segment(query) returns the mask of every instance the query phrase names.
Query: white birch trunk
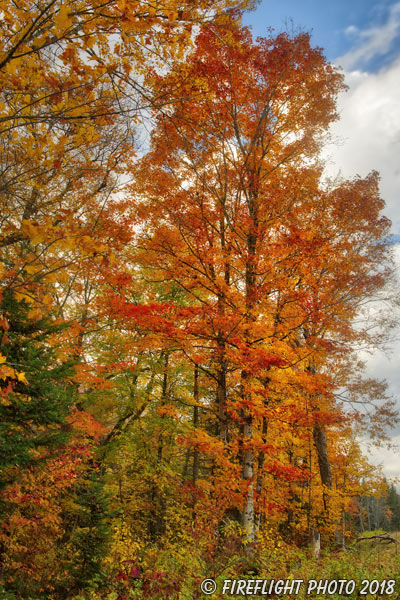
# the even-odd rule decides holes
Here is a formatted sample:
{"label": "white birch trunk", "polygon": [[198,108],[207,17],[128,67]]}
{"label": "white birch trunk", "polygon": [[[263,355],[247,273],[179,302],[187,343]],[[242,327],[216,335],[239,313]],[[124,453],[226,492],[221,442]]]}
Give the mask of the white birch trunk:
{"label": "white birch trunk", "polygon": [[[243,512],[243,524],[246,535],[246,540],[251,543],[255,537],[254,508],[254,456],[252,448],[247,448],[244,453],[243,462],[243,479],[248,482],[248,488],[246,501]],[[251,421],[249,423],[245,423],[244,428],[244,441],[251,441],[252,437],[252,425]]]}

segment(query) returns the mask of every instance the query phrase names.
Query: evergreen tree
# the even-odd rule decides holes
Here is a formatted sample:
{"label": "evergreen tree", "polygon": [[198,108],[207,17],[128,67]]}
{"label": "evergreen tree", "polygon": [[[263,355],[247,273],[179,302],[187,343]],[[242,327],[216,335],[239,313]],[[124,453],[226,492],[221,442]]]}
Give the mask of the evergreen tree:
{"label": "evergreen tree", "polygon": [[[37,320],[29,316],[29,304],[24,300],[17,300],[12,292],[7,291],[0,302],[0,313],[3,317],[0,332],[2,338],[0,353],[6,360],[5,364],[9,367],[10,376],[0,378],[0,489],[14,480],[14,470],[28,465],[34,459],[34,449],[58,447],[66,438],[65,417],[68,412],[73,389],[71,379],[74,369],[72,360],[62,361],[57,357],[57,348],[51,344],[50,338],[64,329],[67,325],[54,322],[49,315]],[[13,369],[16,375],[11,375]]]}
{"label": "evergreen tree", "polygon": [[[69,324],[56,321],[50,314],[40,319],[30,316],[31,306],[24,300],[17,300],[12,292],[6,292],[0,303],[0,314],[3,318],[2,323],[0,354],[6,358],[9,376],[0,379],[0,490],[4,492],[0,500],[0,519],[6,526],[16,509],[26,523],[26,531],[30,531],[35,521],[44,523],[43,506],[35,501],[31,481],[38,477],[55,517],[54,528],[49,527],[49,560],[56,568],[53,581],[30,578],[18,570],[14,573],[10,561],[8,540],[3,538],[8,527],[2,528],[3,540],[0,544],[0,561],[7,576],[7,584],[0,592],[11,598],[52,598],[62,600],[85,589],[94,587],[105,578],[101,573],[101,561],[107,549],[110,535],[109,522],[113,515],[108,508],[109,499],[105,493],[101,474],[95,460],[95,443],[92,435],[75,426],[73,419],[90,419],[89,415],[76,409],[76,386],[73,380],[75,356],[68,360],[62,359],[56,342]],[[36,556],[40,544],[35,544],[25,557],[25,562],[35,564]],[[21,495],[14,496],[8,492],[18,483]],[[24,547],[24,532],[19,537],[20,548]],[[42,479],[48,468],[48,477]],[[21,552],[15,558],[21,560]],[[29,473],[27,480],[22,476]]]}
{"label": "evergreen tree", "polygon": [[[106,576],[102,571],[102,560],[108,551],[111,535],[110,523],[116,512],[110,509],[110,499],[104,488],[104,483],[98,468],[93,467],[67,492],[66,497],[68,501],[62,514],[64,535],[58,546],[58,562],[64,566],[69,594],[77,593],[81,590],[95,588],[99,585],[104,583]],[[63,600],[66,592],[64,586],[54,591],[54,597]]]}
{"label": "evergreen tree", "polygon": [[389,526],[391,531],[400,531],[400,497],[396,490],[394,484],[392,483],[389,488],[387,499],[387,505],[390,510],[391,514]]}

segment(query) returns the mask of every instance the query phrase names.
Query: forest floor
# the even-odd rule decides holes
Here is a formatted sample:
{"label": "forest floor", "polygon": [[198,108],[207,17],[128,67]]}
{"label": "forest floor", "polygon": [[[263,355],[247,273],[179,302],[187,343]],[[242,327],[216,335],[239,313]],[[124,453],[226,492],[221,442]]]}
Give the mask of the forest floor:
{"label": "forest floor", "polygon": [[[238,599],[263,598],[286,600],[287,599],[308,600],[320,598],[328,598],[334,600],[360,600],[365,599],[400,600],[400,532],[388,534],[398,542],[389,544],[386,540],[373,539],[366,541],[354,541],[345,548],[338,551],[328,550],[322,551],[319,559],[311,558],[309,553],[304,554],[285,568],[277,569],[272,560],[270,572],[259,573],[253,576],[255,581],[264,577],[267,581],[263,589],[260,584],[251,583],[244,594],[238,588],[238,584],[225,584],[225,591],[223,580],[218,581],[218,591],[214,596],[204,595],[200,598],[223,598],[230,597]],[[366,532],[359,537],[369,537],[383,532]],[[292,593],[285,593],[284,589],[280,590],[286,583],[286,591],[289,587],[293,581]],[[246,575],[246,580],[251,581],[250,576]],[[275,590],[271,585],[278,586]]]}
{"label": "forest floor", "polygon": [[[320,592],[318,596],[323,598],[342,599],[347,598],[352,600],[366,598],[370,599],[374,598],[398,600],[400,596],[400,531],[389,535],[397,540],[397,544],[373,538],[369,541],[353,541],[349,547],[338,552],[330,552],[322,553],[319,560],[307,560],[290,574],[295,579],[303,579],[305,584],[301,587],[297,599],[317,597],[318,583]],[[364,533],[359,537],[368,537],[379,532]],[[338,582],[337,588],[334,583],[329,583],[325,588],[325,580]],[[350,591],[353,586],[349,581],[355,581],[354,591]],[[312,579],[317,582],[316,586],[309,583]],[[342,585],[342,593],[337,593]],[[345,580],[346,583],[340,584],[340,580]],[[330,589],[334,593],[329,593]],[[308,595],[307,591],[312,591]]]}
{"label": "forest floor", "polygon": [[298,586],[299,594],[285,594],[274,597],[304,599],[320,597],[334,600],[347,598],[353,600],[365,598],[370,599],[374,598],[398,600],[400,596],[400,532],[390,534],[398,543],[391,543],[384,540],[372,538],[372,535],[378,535],[382,532],[366,532],[359,537],[371,537],[368,541],[354,541],[345,549],[336,552],[330,551],[322,552],[320,558],[316,560],[309,558],[288,573],[288,578],[304,581]]}

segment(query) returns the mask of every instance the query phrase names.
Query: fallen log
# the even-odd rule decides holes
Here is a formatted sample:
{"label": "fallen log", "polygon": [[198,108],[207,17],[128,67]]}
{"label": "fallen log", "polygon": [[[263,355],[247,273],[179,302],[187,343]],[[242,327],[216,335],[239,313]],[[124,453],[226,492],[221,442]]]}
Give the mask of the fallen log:
{"label": "fallen log", "polygon": [[376,540],[380,541],[384,543],[393,543],[397,544],[398,542],[394,537],[389,534],[385,533],[384,534],[374,535],[366,537],[360,537],[355,540],[356,544],[357,543],[361,541],[367,541]]}

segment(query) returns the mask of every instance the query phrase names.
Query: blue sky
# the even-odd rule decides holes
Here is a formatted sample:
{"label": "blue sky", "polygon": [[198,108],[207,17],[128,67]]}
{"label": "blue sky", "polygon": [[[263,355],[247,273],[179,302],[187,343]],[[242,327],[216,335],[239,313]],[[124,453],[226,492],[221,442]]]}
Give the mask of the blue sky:
{"label": "blue sky", "polygon": [[[379,170],[381,177],[380,192],[386,203],[385,213],[392,221],[392,242],[398,274],[392,288],[386,294],[400,297],[400,43],[400,0],[277,0],[262,0],[256,11],[246,14],[243,23],[252,26],[255,37],[266,35],[268,27],[273,27],[277,32],[289,30],[310,32],[312,45],[322,47],[328,60],[342,67],[349,90],[338,98],[338,109],[341,119],[331,126],[331,140],[324,152],[324,157],[327,162],[326,172],[331,178],[339,174],[349,179],[357,175],[365,176],[372,170]],[[387,380],[390,392],[396,398],[400,408],[400,309],[396,310],[391,305],[390,310],[399,325],[391,331],[391,340],[385,351],[376,349],[370,353],[363,352],[358,356],[365,361],[367,376]],[[382,448],[373,450],[370,456],[371,463],[382,464],[386,476],[400,478],[400,450]],[[400,449],[400,424],[398,423],[392,433],[392,440]],[[385,303],[376,302],[376,309],[382,308]]]}
{"label": "blue sky", "polygon": [[[247,14],[244,21],[246,25],[251,25],[256,36],[265,34],[267,27],[272,27],[279,31],[287,29],[286,25],[312,33],[312,43],[323,48],[328,59],[333,60],[351,50],[359,41],[366,32],[384,27],[390,19],[391,13],[399,3],[392,0],[383,0],[379,2],[372,0],[330,0],[323,2],[315,0],[263,0],[255,11]],[[400,36],[397,28],[397,35],[385,53],[372,56],[367,66],[369,71],[376,71],[385,64],[390,63],[400,51]]]}

